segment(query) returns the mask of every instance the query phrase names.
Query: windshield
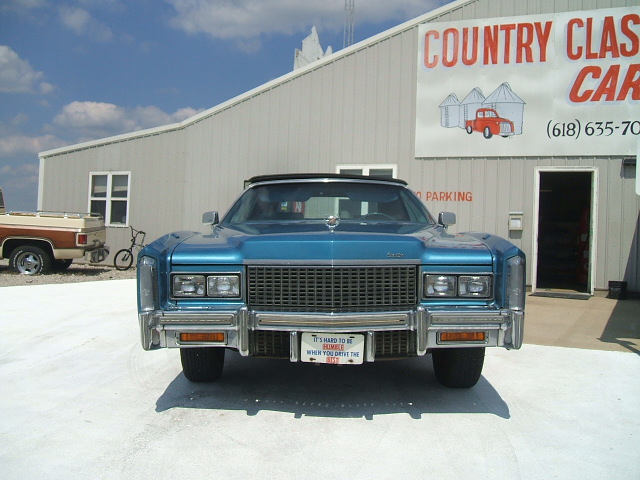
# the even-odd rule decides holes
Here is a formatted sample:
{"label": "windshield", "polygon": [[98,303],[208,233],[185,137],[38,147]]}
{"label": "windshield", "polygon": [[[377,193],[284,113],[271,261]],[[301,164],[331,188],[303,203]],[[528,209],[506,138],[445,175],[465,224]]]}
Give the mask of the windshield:
{"label": "windshield", "polygon": [[336,181],[330,182],[314,181],[312,182],[278,183],[259,185],[248,189],[235,204],[224,219],[224,223],[237,224],[251,222],[271,222],[310,221],[323,220],[330,216],[338,216],[341,221],[374,222],[435,223],[424,206],[411,191],[399,185],[346,181]]}

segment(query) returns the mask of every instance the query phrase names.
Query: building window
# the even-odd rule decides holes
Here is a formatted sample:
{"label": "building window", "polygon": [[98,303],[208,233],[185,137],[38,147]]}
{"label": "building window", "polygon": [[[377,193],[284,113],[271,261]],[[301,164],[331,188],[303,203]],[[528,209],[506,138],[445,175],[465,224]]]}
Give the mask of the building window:
{"label": "building window", "polygon": [[382,165],[341,165],[337,166],[337,173],[344,174],[358,175],[373,176],[387,178],[396,178],[397,172],[397,165],[389,164]]}
{"label": "building window", "polygon": [[106,226],[127,226],[128,222],[130,179],[130,172],[90,172],[89,193],[89,212],[101,214],[105,219]]}

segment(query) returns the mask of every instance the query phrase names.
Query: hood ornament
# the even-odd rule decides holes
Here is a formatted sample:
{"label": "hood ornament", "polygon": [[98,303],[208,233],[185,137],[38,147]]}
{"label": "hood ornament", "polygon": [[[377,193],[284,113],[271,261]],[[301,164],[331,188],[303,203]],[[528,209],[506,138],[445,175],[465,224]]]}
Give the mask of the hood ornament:
{"label": "hood ornament", "polygon": [[330,215],[326,217],[325,218],[325,224],[329,229],[331,234],[332,233],[333,233],[335,228],[339,225],[340,221],[340,220],[339,216]]}

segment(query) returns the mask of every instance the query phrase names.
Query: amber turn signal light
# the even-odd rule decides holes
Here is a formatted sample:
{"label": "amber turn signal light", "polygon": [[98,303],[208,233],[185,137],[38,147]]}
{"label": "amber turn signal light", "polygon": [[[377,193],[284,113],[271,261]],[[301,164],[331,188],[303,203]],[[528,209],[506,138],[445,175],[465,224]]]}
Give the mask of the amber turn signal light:
{"label": "amber turn signal light", "polygon": [[486,338],[485,332],[441,332],[440,337],[440,342],[484,342]]}
{"label": "amber turn signal light", "polygon": [[225,342],[225,336],[224,332],[213,332],[201,333],[195,332],[197,333],[180,333],[180,341],[185,343],[190,342],[214,342],[221,343]]}

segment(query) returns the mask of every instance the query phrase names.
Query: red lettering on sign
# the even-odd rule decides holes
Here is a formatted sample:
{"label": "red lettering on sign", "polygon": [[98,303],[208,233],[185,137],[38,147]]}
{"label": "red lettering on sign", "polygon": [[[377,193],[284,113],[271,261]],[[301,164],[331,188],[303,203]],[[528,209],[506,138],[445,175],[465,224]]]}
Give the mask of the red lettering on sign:
{"label": "red lettering on sign", "polygon": [[[471,49],[469,49],[469,34],[469,29],[463,29],[462,56],[463,65],[464,64],[468,66],[476,63],[478,54],[478,35],[479,27],[472,27],[473,37],[471,45]],[[471,51],[469,57],[469,50]]]}
{"label": "red lettering on sign", "polygon": [[549,21],[544,24],[544,28],[542,28],[542,24],[539,22],[535,22],[535,30],[538,37],[538,42],[540,50],[540,55],[539,62],[546,62],[547,58],[546,54],[547,52],[547,47],[551,32],[552,24],[553,22]]}
{"label": "red lettering on sign", "polygon": [[339,357],[327,357],[326,360],[327,363],[330,364],[339,364]]}
{"label": "red lettering on sign", "polygon": [[443,43],[442,52],[443,58],[442,62],[445,67],[451,67],[457,65],[459,46],[459,38],[457,29],[450,28],[443,31]]}
{"label": "red lettering on sign", "polygon": [[[550,37],[553,22],[549,21],[544,23],[539,22],[531,23],[488,25],[481,27],[446,28],[441,33],[436,30],[430,30],[425,33],[424,42],[424,56],[423,61],[426,68],[434,68],[440,65],[449,68],[457,66],[461,63],[467,66],[475,65],[480,62],[484,65],[490,65],[518,63],[532,63],[536,61],[545,62],[547,58],[547,47]],[[534,48],[534,43],[537,39],[538,50]],[[515,45],[515,58],[512,50]]]}
{"label": "red lettering on sign", "polygon": [[532,44],[534,39],[533,32],[533,24],[528,23],[518,25],[516,51],[516,63],[522,63],[524,57],[528,63],[533,62],[533,57]]}
{"label": "red lettering on sign", "polygon": [[586,53],[585,58],[590,59],[595,59],[599,56],[594,52],[592,48],[593,26],[593,18],[588,18],[586,22]]}
{"label": "red lettering on sign", "polygon": [[[637,34],[633,31],[632,26],[640,24],[640,15],[634,14],[623,15],[618,28],[614,17],[608,16],[603,19],[601,31],[598,31],[592,17],[585,20],[578,18],[573,18],[567,23],[566,40],[566,51],[568,58],[572,60],[587,59],[617,58],[621,56],[628,57],[636,57],[640,51],[640,40]],[[584,34],[584,41],[580,43],[580,32]],[[623,42],[624,36],[628,40]]]}
{"label": "red lettering on sign", "polygon": [[[443,191],[428,191],[424,193],[425,201],[448,201],[469,202],[473,201],[473,196],[472,192],[466,191],[453,191],[449,192]],[[422,192],[416,192],[419,198],[422,198]]]}
{"label": "red lettering on sign", "polygon": [[598,101],[604,96],[606,101],[614,101],[617,88],[617,82],[620,70],[620,65],[612,65],[604,76],[599,86],[590,101]]}
{"label": "red lettering on sign", "polygon": [[344,351],[344,345],[342,344],[328,344],[324,343],[322,349],[325,350],[330,350],[335,351],[339,350],[340,351]]}
{"label": "red lettering on sign", "polygon": [[425,35],[425,44],[424,61],[426,68],[431,68],[435,67],[438,63],[438,55],[434,55],[431,59],[430,57],[430,37],[434,37],[432,38],[436,41],[439,37],[439,33],[433,30],[429,30]]}
{"label": "red lettering on sign", "polygon": [[584,24],[582,20],[578,18],[570,19],[567,24],[566,41],[567,51],[567,55],[569,59],[573,60],[577,60],[581,57],[582,53],[582,47],[579,46],[574,49],[574,29],[583,27]]}
{"label": "red lettering on sign", "polygon": [[625,101],[630,91],[631,93],[631,99],[636,100],[640,100],[640,64],[633,64],[628,69],[622,84],[618,95],[616,99],[618,101]]}
{"label": "red lettering on sign", "polygon": [[[640,64],[632,64],[627,70],[619,90],[617,89],[619,79],[621,75],[621,65],[611,65],[607,71],[603,75],[602,68],[597,66],[588,66],[582,69],[578,74],[569,94],[569,99],[575,103],[583,103],[589,101],[625,101],[630,94],[631,100],[640,100]],[[589,78],[597,84],[597,88],[588,88]],[[616,97],[616,90],[618,93]]]}
{"label": "red lettering on sign", "polygon": [[499,33],[498,26],[497,25],[493,26],[484,26],[484,60],[483,62],[486,66],[489,62],[489,56],[491,59],[491,63],[495,65],[498,61],[498,51],[499,41],[498,37]]}
{"label": "red lettering on sign", "polygon": [[632,57],[638,55],[640,52],[640,40],[637,34],[631,29],[630,24],[634,24],[636,25],[640,24],[640,15],[634,14],[624,15],[621,21],[621,31],[631,42],[630,47],[627,47],[627,43],[620,43],[620,51],[623,56],[628,57]]}

